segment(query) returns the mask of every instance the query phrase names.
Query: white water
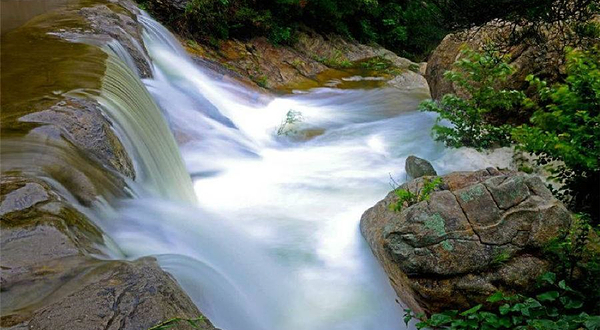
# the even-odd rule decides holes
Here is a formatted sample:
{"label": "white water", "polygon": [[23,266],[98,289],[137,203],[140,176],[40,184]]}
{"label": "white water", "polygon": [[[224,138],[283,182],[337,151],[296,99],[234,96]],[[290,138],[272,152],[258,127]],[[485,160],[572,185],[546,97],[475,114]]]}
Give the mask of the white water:
{"label": "white water", "polygon": [[[141,17],[146,28],[145,43],[154,65],[154,79],[143,82],[162,109],[179,143],[188,172],[193,176],[198,206],[149,197],[123,202],[102,226],[129,258],[156,254],[162,266],[174,275],[202,310],[217,326],[227,330],[403,329],[402,308],[395,300],[395,294],[359,232],[360,215],[390,191],[390,174],[399,182],[404,180],[404,161],[410,153],[429,159],[439,172],[477,169],[492,165],[508,166],[502,157],[496,158],[468,150],[448,151],[429,137],[434,116],[415,111],[418,102],[428,96],[425,90],[401,91],[393,88],[370,90],[343,90],[324,88],[286,97],[270,98],[219,79],[219,75],[193,63],[170,34],[152,19]],[[176,192],[163,190],[189,189],[179,173],[179,165],[172,169],[174,147],[161,139],[169,140],[153,110],[149,111],[157,127],[149,127],[142,111],[135,114],[139,118],[123,118],[132,127],[126,127],[130,147],[138,156],[137,163],[144,163],[161,196],[178,196]],[[278,129],[290,109],[302,113],[302,121],[293,126],[297,132],[318,131],[323,133],[309,140],[277,135]],[[143,97],[144,107],[123,103],[127,96],[119,96],[114,108],[155,109]],[[163,137],[153,136],[157,129]]]}

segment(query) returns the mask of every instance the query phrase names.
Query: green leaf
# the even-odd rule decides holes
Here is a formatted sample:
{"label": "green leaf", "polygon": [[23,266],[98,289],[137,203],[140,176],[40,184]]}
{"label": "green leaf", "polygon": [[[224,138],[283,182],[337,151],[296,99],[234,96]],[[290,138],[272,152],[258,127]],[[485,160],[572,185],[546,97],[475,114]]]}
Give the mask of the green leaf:
{"label": "green leaf", "polygon": [[479,304],[459,314],[462,316],[465,316],[473,314],[480,310],[483,306],[482,304]]}
{"label": "green leaf", "polygon": [[501,306],[500,305],[499,310],[501,315],[505,315],[509,313],[511,310],[511,308],[509,304],[505,304]]}
{"label": "green leaf", "polygon": [[584,322],[585,327],[589,330],[600,330],[600,316],[590,316],[587,321]]}
{"label": "green leaf", "polygon": [[487,298],[487,302],[493,303],[504,300],[504,296],[502,292],[498,291]]}
{"label": "green leaf", "polygon": [[452,318],[448,315],[442,314],[432,314],[429,320],[429,324],[433,326],[440,326],[452,322]]}
{"label": "green leaf", "polygon": [[541,302],[550,301],[555,301],[559,296],[559,292],[557,291],[550,291],[537,295],[537,299]]}
{"label": "green leaf", "polygon": [[545,272],[540,278],[540,280],[545,281],[551,284],[554,284],[556,280],[556,274],[552,272]]}
{"label": "green leaf", "polygon": [[567,296],[562,296],[564,297],[560,297],[560,300],[563,305],[566,309],[578,309],[582,307],[583,306],[583,302],[581,300],[572,298]]}

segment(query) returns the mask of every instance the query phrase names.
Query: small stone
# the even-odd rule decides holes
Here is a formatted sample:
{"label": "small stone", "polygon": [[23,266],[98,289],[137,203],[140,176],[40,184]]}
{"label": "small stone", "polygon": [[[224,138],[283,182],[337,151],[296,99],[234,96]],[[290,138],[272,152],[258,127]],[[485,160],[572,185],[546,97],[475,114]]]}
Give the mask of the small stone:
{"label": "small stone", "polygon": [[414,179],[424,176],[437,176],[437,173],[431,164],[427,160],[411,155],[406,160],[405,169],[408,176]]}

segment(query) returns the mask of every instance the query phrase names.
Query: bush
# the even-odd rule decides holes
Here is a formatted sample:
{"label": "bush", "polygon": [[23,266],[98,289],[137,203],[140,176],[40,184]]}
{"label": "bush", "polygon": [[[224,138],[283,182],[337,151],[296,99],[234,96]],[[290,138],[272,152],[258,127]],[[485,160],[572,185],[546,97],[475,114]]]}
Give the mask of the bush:
{"label": "bush", "polygon": [[[511,141],[511,126],[501,122],[516,112],[525,97],[525,93],[498,87],[515,71],[508,63],[509,58],[490,47],[482,52],[476,52],[468,49],[463,51],[463,58],[455,63],[455,69],[446,73],[445,78],[452,82],[464,95],[449,94],[444,96],[440,102],[432,101],[424,101],[419,108],[423,111],[432,111],[440,114],[433,128],[435,139],[442,142],[451,147],[472,147],[478,149],[509,145]],[[449,121],[453,126],[447,126],[439,124],[444,120]]]}
{"label": "bush", "polygon": [[574,211],[589,213],[596,224],[600,221],[600,83],[600,51],[597,47],[587,51],[575,50],[568,53],[566,65],[567,76],[564,82],[550,87],[547,83],[534,77],[527,78],[538,91],[540,101],[527,100],[530,106],[536,109],[529,125],[524,125],[514,130],[513,135],[520,149],[537,155],[539,164],[549,166],[553,178],[563,186],[555,193]]}

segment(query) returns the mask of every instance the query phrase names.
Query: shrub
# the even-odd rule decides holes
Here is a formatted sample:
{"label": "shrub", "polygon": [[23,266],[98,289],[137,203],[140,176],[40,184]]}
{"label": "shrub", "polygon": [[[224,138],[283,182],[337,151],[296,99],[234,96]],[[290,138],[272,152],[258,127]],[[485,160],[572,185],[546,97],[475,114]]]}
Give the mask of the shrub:
{"label": "shrub", "polygon": [[540,98],[540,102],[526,101],[536,109],[529,125],[524,125],[514,130],[513,135],[520,149],[537,155],[539,164],[548,166],[552,174],[551,178],[563,185],[556,193],[573,211],[589,213],[596,224],[600,221],[600,86],[600,51],[597,47],[587,51],[575,50],[568,53],[566,64],[567,77],[564,82],[551,86],[535,77],[527,77],[532,85],[536,87]]}
{"label": "shrub", "polygon": [[[508,64],[509,57],[501,54],[492,48],[488,48],[481,52],[476,52],[468,49],[463,51],[463,58],[456,62],[454,70],[445,73],[445,77],[459,88],[464,97],[453,94],[445,95],[440,102],[432,101],[425,101],[419,108],[423,111],[432,111],[439,114],[436,124],[433,128],[435,139],[442,142],[451,147],[471,147],[479,149],[497,146],[505,146],[511,143],[511,126],[500,122],[501,118],[505,118],[515,111],[525,98],[525,93],[517,91],[498,88],[515,70]],[[444,120],[449,121],[453,126],[447,126],[439,124]]]}

